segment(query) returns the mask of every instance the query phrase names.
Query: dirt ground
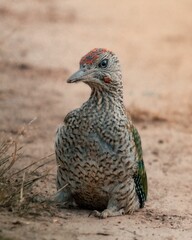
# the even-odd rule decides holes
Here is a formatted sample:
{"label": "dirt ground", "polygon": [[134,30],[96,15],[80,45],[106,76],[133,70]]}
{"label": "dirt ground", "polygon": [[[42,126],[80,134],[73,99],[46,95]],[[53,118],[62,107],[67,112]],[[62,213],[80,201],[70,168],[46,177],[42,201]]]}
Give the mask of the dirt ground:
{"label": "dirt ground", "polygon": [[[96,47],[102,47],[110,49],[118,55],[121,62],[123,72],[124,96],[125,106],[130,112],[142,138],[145,163],[149,182],[149,197],[145,208],[135,214],[101,220],[92,217],[88,217],[89,211],[83,210],[70,210],[60,209],[62,216],[48,216],[44,214],[30,218],[20,217],[6,210],[2,211],[0,217],[0,239],[76,240],[93,239],[119,240],[130,239],[136,240],[145,239],[149,240],[156,239],[170,240],[181,239],[192,239],[192,196],[191,192],[192,172],[192,71],[191,63],[192,59],[192,0],[168,0],[164,1],[140,0],[131,1],[121,0],[99,1],[77,0],[66,1],[60,0],[0,0],[0,133],[15,136],[24,125],[36,118],[26,135],[20,139],[25,148],[23,160],[17,164],[19,168],[53,152],[55,130],[69,111],[79,106],[88,98],[90,91],[88,87],[82,84],[70,85],[65,81],[70,74],[77,70],[80,58],[90,50]],[[56,191],[54,182],[56,171],[54,162],[51,178],[38,184],[39,192],[46,192],[51,195]]]}

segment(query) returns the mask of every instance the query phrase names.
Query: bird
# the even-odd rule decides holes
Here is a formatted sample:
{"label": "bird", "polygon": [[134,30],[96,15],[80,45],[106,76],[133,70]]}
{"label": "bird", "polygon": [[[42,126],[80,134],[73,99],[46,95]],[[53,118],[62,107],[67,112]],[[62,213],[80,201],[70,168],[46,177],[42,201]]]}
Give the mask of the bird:
{"label": "bird", "polygon": [[146,171],[143,159],[141,140],[140,136],[130,117],[125,108],[123,100],[123,89],[122,76],[120,64],[118,57],[111,51],[104,48],[95,48],[82,57],[80,61],[80,69],[67,79],[67,83],[77,83],[82,82],[88,85],[91,89],[91,94],[87,101],[80,107],[70,112],[65,116],[63,125],[59,126],[56,132],[55,143],[55,150],[57,166],[57,175],[56,179],[57,191],[55,201],[65,203],[66,207],[75,206],[85,209],[91,210],[91,215],[100,218],[105,218],[124,215],[125,214],[131,214],[143,207],[147,199],[148,188]]}

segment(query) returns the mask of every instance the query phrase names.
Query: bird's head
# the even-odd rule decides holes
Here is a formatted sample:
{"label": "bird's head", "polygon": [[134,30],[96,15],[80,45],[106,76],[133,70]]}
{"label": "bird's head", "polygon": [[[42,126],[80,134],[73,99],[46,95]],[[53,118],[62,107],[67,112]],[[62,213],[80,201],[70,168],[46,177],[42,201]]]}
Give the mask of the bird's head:
{"label": "bird's head", "polygon": [[87,84],[92,88],[98,88],[107,90],[112,91],[114,91],[118,89],[118,87],[122,86],[121,79],[121,73],[119,61],[116,55],[112,52],[108,50],[101,48],[95,48],[84,56],[80,61],[80,69],[70,77],[67,81],[69,83],[74,83],[82,81],[83,82]]}

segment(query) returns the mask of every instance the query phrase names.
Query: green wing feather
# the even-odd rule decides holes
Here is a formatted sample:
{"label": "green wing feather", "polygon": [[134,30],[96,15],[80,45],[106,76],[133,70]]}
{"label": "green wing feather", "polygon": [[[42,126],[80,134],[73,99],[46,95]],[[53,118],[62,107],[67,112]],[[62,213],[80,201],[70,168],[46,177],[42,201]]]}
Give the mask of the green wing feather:
{"label": "green wing feather", "polygon": [[147,175],[145,169],[142,153],[142,149],[141,140],[140,136],[136,128],[132,125],[132,127],[131,129],[134,139],[138,156],[138,171],[135,173],[134,178],[135,183],[136,187],[136,191],[139,198],[141,208],[144,207],[144,204],[147,199],[148,188],[147,179]]}

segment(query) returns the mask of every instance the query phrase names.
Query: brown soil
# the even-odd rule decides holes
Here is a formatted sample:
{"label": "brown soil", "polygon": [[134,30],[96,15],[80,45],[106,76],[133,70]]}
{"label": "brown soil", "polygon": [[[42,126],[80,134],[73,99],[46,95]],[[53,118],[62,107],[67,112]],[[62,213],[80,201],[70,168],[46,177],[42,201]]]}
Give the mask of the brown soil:
{"label": "brown soil", "polygon": [[[0,132],[15,136],[21,127],[37,117],[26,136],[19,139],[25,146],[24,156],[17,166],[20,167],[53,152],[54,136],[56,128],[62,121],[67,112],[81,105],[88,97],[90,90],[84,84],[72,85],[66,84],[65,79],[73,72],[77,70],[79,59],[92,48],[99,47],[105,47],[115,52],[121,60],[124,78],[124,98],[126,107],[131,113],[142,138],[145,162],[149,181],[149,197],[145,208],[133,215],[100,220],[88,216],[89,211],[59,209],[60,215],[49,216],[42,211],[35,217],[21,217],[6,210],[2,211],[0,217],[0,239],[70,239],[116,239],[120,240],[128,239],[141,240],[163,239],[171,240],[192,238],[192,197],[191,193],[192,173],[192,83],[192,70],[191,66],[192,58],[192,13],[192,4],[191,0],[174,1],[170,0],[162,1],[131,1],[121,0],[102,1],[74,0],[69,1],[55,0],[1,0],[0,11]],[[40,182],[38,186],[39,192],[47,192],[51,195],[55,190],[54,182],[56,167],[53,163],[52,177],[45,182]]]}

